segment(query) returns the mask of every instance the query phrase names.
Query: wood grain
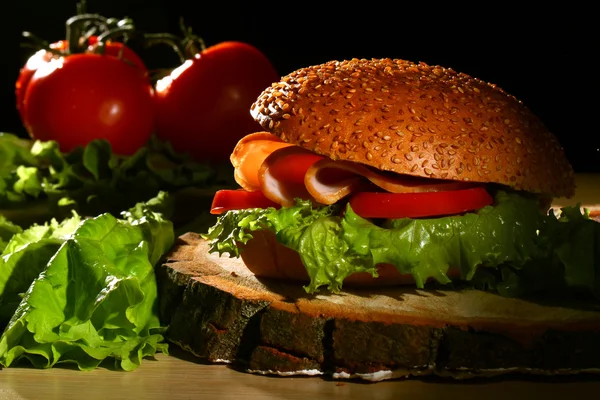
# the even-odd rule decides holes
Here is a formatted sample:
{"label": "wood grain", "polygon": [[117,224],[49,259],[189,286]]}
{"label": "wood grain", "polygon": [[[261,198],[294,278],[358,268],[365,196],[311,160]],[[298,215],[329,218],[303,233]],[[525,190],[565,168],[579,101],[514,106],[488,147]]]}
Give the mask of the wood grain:
{"label": "wood grain", "polygon": [[574,379],[570,377],[547,379],[539,379],[511,377],[463,382],[442,381],[433,379],[417,379],[402,381],[390,381],[368,384],[352,381],[339,382],[312,378],[283,378],[253,375],[239,372],[226,365],[205,365],[178,353],[168,356],[159,354],[155,360],[145,360],[138,370],[131,372],[117,372],[101,368],[90,372],[84,372],[62,368],[55,368],[51,370],[36,370],[22,367],[0,370],[0,400],[41,399],[66,399],[73,398],[90,400],[145,399],[206,399],[237,400],[244,399],[261,400],[284,399],[295,400],[318,399],[374,399],[389,400],[401,398],[414,399],[465,399],[484,398],[488,400],[524,399],[539,398],[546,400],[573,398],[587,398],[590,393],[599,393],[600,382],[580,377]]}

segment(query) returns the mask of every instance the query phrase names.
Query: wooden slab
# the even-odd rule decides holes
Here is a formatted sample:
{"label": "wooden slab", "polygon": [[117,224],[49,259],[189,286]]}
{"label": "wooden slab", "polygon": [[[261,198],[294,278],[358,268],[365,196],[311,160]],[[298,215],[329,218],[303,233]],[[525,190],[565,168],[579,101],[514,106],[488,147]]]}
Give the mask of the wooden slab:
{"label": "wooden slab", "polygon": [[570,305],[554,306],[503,297],[480,291],[419,291],[412,288],[382,288],[375,290],[348,290],[336,295],[326,293],[307,295],[300,284],[257,278],[247,270],[240,259],[208,253],[208,243],[192,232],[182,236],[164,264],[157,268],[161,318],[168,326],[167,339],[197,356],[214,363],[235,363],[252,373],[285,375],[324,375],[336,378],[357,378],[376,380],[431,374],[458,378],[495,375],[516,371],[535,374],[563,374],[600,371],[600,309]]}

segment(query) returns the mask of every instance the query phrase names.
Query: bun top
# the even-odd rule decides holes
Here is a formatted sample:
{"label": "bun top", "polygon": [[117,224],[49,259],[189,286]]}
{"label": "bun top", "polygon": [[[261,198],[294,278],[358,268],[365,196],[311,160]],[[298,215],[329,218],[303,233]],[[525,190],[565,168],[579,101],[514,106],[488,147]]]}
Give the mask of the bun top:
{"label": "bun top", "polygon": [[573,196],[575,188],[573,171],[557,139],[529,109],[497,86],[444,67],[391,59],[354,59],[343,61],[333,61],[300,69],[285,76],[262,93],[251,107],[251,114],[262,127],[284,140],[337,160],[355,161],[378,169],[421,177],[503,184],[515,189],[553,196]]}

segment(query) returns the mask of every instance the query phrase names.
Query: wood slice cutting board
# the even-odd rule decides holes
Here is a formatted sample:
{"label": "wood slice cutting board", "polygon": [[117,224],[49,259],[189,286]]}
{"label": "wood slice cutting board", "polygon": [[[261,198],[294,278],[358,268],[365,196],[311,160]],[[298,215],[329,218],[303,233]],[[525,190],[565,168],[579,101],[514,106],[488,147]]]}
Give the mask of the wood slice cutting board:
{"label": "wood slice cutting board", "polygon": [[163,264],[157,267],[161,320],[169,325],[166,335],[169,341],[210,362],[236,364],[248,372],[289,376],[298,375],[322,375],[335,378],[360,378],[373,381],[417,375],[435,375],[461,378],[519,372],[537,374],[567,374],[577,372],[600,372],[600,309],[568,304],[557,306],[501,297],[490,293],[472,290],[454,291],[420,291],[410,287],[357,290],[345,289],[341,294],[307,295],[301,284],[257,278],[245,268],[240,259],[208,253],[208,243],[197,234],[189,233],[182,236]]}

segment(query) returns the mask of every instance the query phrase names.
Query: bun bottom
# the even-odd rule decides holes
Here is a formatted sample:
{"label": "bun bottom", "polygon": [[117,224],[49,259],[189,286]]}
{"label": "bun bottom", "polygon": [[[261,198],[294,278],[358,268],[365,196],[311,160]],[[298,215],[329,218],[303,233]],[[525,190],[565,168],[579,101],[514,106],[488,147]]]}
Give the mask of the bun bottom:
{"label": "bun bottom", "polygon": [[[240,254],[241,258],[248,269],[257,277],[283,279],[309,283],[310,279],[298,253],[291,249],[282,245],[277,241],[273,232],[266,230],[253,232],[253,238],[247,242]],[[376,287],[406,285],[414,285],[415,281],[411,274],[401,274],[393,264],[377,264],[377,270],[380,277],[374,279],[370,273],[361,272],[350,275],[344,281],[344,286],[359,287]],[[455,269],[450,269],[447,276],[454,277],[459,276],[459,271]]]}

